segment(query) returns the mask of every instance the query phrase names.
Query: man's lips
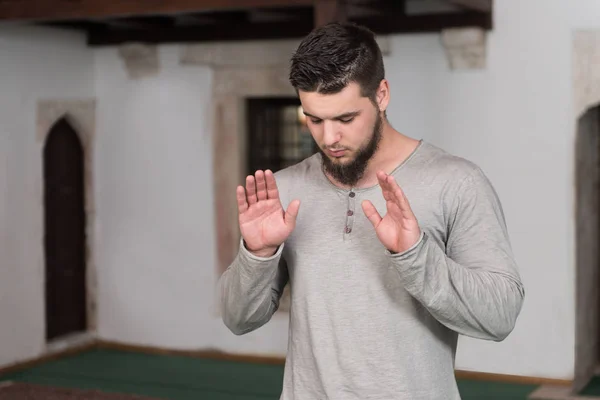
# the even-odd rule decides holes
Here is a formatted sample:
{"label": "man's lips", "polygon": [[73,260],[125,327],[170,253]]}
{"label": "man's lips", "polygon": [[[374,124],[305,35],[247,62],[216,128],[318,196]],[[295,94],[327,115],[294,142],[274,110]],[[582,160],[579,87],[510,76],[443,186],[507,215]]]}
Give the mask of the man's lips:
{"label": "man's lips", "polygon": [[333,157],[341,157],[345,154],[346,150],[334,150],[331,149],[327,150],[328,154]]}

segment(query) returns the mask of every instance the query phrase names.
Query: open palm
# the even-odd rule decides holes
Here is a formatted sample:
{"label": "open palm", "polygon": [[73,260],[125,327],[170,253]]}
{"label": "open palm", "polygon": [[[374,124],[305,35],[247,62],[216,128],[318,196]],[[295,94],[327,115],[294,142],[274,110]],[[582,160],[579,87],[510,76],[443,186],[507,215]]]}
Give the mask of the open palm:
{"label": "open palm", "polygon": [[237,197],[239,216],[239,224],[242,236],[248,250],[260,256],[268,256],[273,254],[276,250],[288,237],[294,229],[299,208],[300,202],[295,200],[289,204],[287,211],[283,210],[275,178],[271,170],[264,171],[257,171],[255,176],[250,175],[246,179],[246,188],[238,185],[237,192]]}
{"label": "open palm", "polygon": [[420,228],[417,220],[410,207],[409,203],[401,189],[395,181],[393,177],[382,172],[378,172],[377,175],[384,198],[386,200],[387,214],[382,218],[371,202],[367,200],[362,203],[362,207],[365,214],[374,226],[377,235],[379,239],[386,248],[392,252],[399,253],[409,249],[417,242],[421,234]]}

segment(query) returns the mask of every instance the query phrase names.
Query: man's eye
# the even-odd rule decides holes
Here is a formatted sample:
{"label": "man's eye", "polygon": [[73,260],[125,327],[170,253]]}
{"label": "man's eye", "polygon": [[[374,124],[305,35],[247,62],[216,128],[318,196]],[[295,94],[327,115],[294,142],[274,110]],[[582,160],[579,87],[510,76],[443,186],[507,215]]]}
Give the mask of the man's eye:
{"label": "man's eye", "polygon": [[321,123],[321,120],[310,119],[312,120],[310,121],[314,124],[318,124]]}
{"label": "man's eye", "polygon": [[355,119],[353,118],[350,118],[346,119],[342,119],[340,120],[341,122],[346,124],[351,122]]}

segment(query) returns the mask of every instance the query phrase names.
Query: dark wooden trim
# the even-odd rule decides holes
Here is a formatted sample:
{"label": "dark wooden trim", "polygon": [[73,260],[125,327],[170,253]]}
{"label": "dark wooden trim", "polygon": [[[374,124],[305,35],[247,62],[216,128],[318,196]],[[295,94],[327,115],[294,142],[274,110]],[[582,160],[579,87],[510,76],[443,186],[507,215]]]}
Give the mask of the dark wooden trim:
{"label": "dark wooden trim", "polygon": [[[285,357],[281,356],[267,356],[247,354],[235,354],[214,350],[200,350],[194,351],[176,350],[146,346],[133,345],[129,344],[109,341],[98,341],[98,348],[162,355],[172,355],[223,360],[237,362],[277,365],[285,365]],[[536,377],[489,373],[473,371],[455,370],[457,378],[482,381],[519,384],[538,385],[545,385],[570,386],[573,380],[566,380]]]}
{"label": "dark wooden trim", "polygon": [[[285,365],[285,357],[279,356],[269,356],[246,354],[234,354],[216,350],[177,350],[166,348],[136,345],[120,342],[100,340],[90,343],[52,354],[0,368],[0,375],[10,373],[29,368],[51,361],[95,349],[102,349],[158,355],[179,356],[249,363],[276,365]],[[572,380],[557,379],[481,372],[474,371],[456,370],[455,374],[458,379],[462,379],[515,384],[538,385],[571,386]]]}
{"label": "dark wooden trim", "polygon": [[[168,43],[231,41],[258,40],[299,39],[303,37],[313,29],[314,25],[313,21],[302,19],[289,21],[260,23],[238,23],[234,24],[224,23],[205,26],[177,27],[160,29],[112,30],[104,28],[95,28],[90,30],[87,43],[91,46],[99,46],[116,45],[129,42],[136,42],[153,44]],[[487,30],[492,29],[492,18],[490,14],[475,12],[466,12],[462,13],[443,13],[414,16],[393,15],[358,18],[352,21],[366,26],[377,34],[424,33],[438,32],[444,29],[462,27],[479,27]]]}
{"label": "dark wooden trim", "polygon": [[482,12],[487,12],[487,13],[491,12],[493,7],[492,0],[447,0],[451,3],[465,8]]}
{"label": "dark wooden trim", "polygon": [[173,14],[188,12],[198,12],[210,10],[226,10],[277,7],[310,6],[313,4],[313,0],[167,0],[80,0],[76,1],[40,0],[19,1],[7,0],[0,0],[0,20],[23,21],[44,21],[78,19],[89,19],[110,17]]}
{"label": "dark wooden trim", "polygon": [[238,362],[277,365],[285,365],[285,357],[244,354],[246,355],[228,353],[223,351],[206,349],[207,350],[177,350],[165,348],[148,346],[135,345],[119,342],[98,340],[97,343],[97,348],[103,349],[159,355],[180,356],[195,358],[200,358]]}
{"label": "dark wooden trim", "polygon": [[93,46],[115,45],[130,42],[139,42],[152,44],[165,43],[178,43],[216,41],[258,40],[267,39],[289,39],[302,37],[309,33],[313,27],[312,21],[296,20],[291,21],[260,23],[242,23],[230,24],[224,23],[205,26],[194,26],[177,28],[125,30],[91,29],[88,34],[88,45]]}
{"label": "dark wooden trim", "polygon": [[73,355],[74,355],[97,348],[96,342],[92,341],[84,344],[74,346],[64,350],[55,352],[12,364],[4,367],[0,367],[0,376],[11,373],[34,367],[47,362],[56,360]]}
{"label": "dark wooden trim", "polygon": [[456,370],[455,374],[458,379],[475,380],[480,381],[504,383],[532,385],[542,385],[565,386],[571,386],[573,381],[571,380],[567,380],[548,378],[525,376],[481,372],[460,370]]}
{"label": "dark wooden trim", "polygon": [[319,27],[331,22],[347,22],[347,9],[345,0],[315,0],[314,13],[314,26]]}
{"label": "dark wooden trim", "polygon": [[[138,29],[144,29],[148,30],[155,29],[160,29],[166,27],[172,26],[174,20],[167,17],[157,17],[135,18],[122,17],[124,18],[109,18],[104,21],[104,26],[117,29],[129,29],[133,30]],[[97,24],[96,24],[96,26],[102,26]]]}
{"label": "dark wooden trim", "polygon": [[354,20],[356,23],[367,26],[377,34],[416,33],[430,33],[439,32],[445,29],[451,28],[470,27],[478,27],[487,30],[492,30],[492,18],[491,14],[476,12],[466,12],[462,13],[441,13],[410,16],[399,16],[373,17],[359,18]]}

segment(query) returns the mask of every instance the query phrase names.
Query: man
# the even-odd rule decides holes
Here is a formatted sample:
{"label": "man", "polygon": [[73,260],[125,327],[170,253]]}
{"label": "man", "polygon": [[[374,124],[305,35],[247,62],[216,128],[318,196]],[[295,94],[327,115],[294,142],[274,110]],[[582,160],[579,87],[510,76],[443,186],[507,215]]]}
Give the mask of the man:
{"label": "man", "polygon": [[443,400],[460,399],[454,374],[454,361],[458,334],[501,342],[512,330],[522,306],[524,291],[511,249],[500,202],[489,181],[477,166],[423,141],[412,139],[394,130],[385,116],[391,92],[384,75],[382,55],[370,31],[350,24],[331,24],[315,30],[301,43],[292,59],[290,81],[297,91],[312,135],[320,149],[318,153],[294,166],[275,173],[258,171],[237,189],[241,235],[239,254],[220,279],[224,324],[238,336],[255,330],[267,323],[277,309],[284,286],[290,283],[291,297],[288,349],[281,400],[328,399]]}

